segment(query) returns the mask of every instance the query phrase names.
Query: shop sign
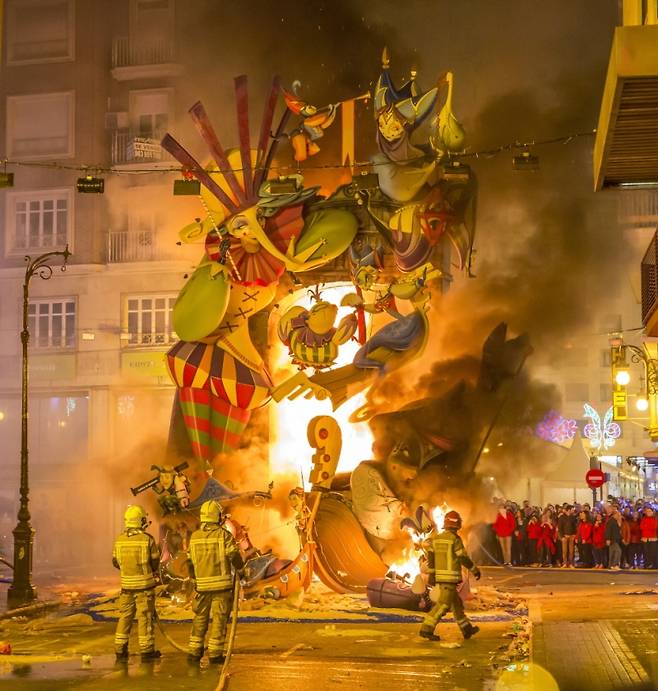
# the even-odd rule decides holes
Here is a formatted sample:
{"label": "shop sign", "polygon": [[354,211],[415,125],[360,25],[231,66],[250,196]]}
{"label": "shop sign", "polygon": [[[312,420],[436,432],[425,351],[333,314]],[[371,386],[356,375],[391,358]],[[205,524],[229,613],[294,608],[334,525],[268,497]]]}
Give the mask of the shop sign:
{"label": "shop sign", "polygon": [[134,352],[130,351],[121,353],[121,369],[122,375],[132,378],[163,378],[166,382],[170,381],[165,364],[165,359],[166,353],[162,351],[140,351]]}
{"label": "shop sign", "polygon": [[74,353],[52,353],[54,354],[35,355],[31,354],[29,358],[29,376],[33,381],[52,380],[71,380],[76,378],[76,357]]}

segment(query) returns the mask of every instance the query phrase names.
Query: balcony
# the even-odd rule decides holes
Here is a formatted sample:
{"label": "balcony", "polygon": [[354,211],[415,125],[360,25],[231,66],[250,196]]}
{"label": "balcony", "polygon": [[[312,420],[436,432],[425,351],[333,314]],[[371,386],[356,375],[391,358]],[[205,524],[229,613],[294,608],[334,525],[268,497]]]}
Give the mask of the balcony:
{"label": "balcony", "polygon": [[658,231],[656,231],[646,252],[642,260],[641,267],[641,298],[642,318],[646,336],[658,336],[658,296]]}
{"label": "balcony", "polygon": [[180,76],[183,71],[183,66],[177,62],[175,46],[172,39],[167,38],[142,40],[138,37],[118,37],[113,40],[112,51],[112,77],[118,81],[126,81],[140,79],[172,77]]}
{"label": "balcony", "polygon": [[632,191],[624,191],[619,194],[618,217],[619,224],[623,227],[637,229],[655,229],[658,225],[658,190],[636,190]]}
{"label": "balcony", "polygon": [[629,188],[656,187],[658,183],[658,6],[655,0],[623,0],[624,25],[615,29],[594,146],[594,183],[596,191],[608,187]]}
{"label": "balcony", "polygon": [[170,167],[175,160],[161,147],[159,138],[138,136],[126,130],[114,130],[111,136],[111,161],[113,166],[139,167],[143,165],[161,164],[154,167]]}
{"label": "balcony", "polygon": [[129,231],[109,231],[107,236],[106,263],[111,264],[156,261],[163,261],[180,259],[180,253],[175,252],[176,247],[164,242],[158,232],[154,230]]}

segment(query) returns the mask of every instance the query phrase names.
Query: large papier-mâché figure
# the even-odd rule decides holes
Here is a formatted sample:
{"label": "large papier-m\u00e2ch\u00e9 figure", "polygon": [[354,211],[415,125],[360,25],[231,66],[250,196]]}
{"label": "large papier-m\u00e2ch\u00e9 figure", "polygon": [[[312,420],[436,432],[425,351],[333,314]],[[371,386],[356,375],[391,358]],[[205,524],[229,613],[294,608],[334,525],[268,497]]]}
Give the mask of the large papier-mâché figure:
{"label": "large papier-m\u00e2ch\u00e9 figure", "polygon": [[331,208],[307,214],[306,204],[318,190],[303,188],[301,176],[267,179],[277,140],[271,140],[272,122],[280,89],[278,79],[274,80],[265,107],[257,149],[250,148],[247,84],[246,76],[234,79],[240,148],[224,151],[201,103],[195,104],[189,112],[211,155],[211,163],[203,167],[168,133],[161,145],[203,184],[201,195],[208,216],[180,231],[183,242],[204,242],[204,257],[181,291],[173,310],[173,326],[180,340],[167,354],[168,370],[177,387],[177,403],[196,459],[210,461],[219,453],[236,447],[252,411],[268,401],[272,382],[262,358],[249,337],[249,319],[271,303],[283,271],[301,272],[314,269],[337,257],[349,247],[357,231],[357,221],[349,211]]}

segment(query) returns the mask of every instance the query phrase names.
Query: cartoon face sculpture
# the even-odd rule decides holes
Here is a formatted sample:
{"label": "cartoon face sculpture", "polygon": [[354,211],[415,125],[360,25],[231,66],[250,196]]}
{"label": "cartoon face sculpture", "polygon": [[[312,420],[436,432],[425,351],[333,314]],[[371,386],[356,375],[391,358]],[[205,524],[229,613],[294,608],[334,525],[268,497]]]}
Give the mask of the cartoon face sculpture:
{"label": "cartoon face sculpture", "polygon": [[257,207],[250,207],[231,217],[226,224],[229,235],[239,240],[244,251],[250,254],[254,254],[258,252],[260,248],[260,244],[259,239],[262,235],[263,229],[259,219]]}
{"label": "cartoon face sculpture", "polygon": [[381,113],[378,117],[377,122],[379,131],[384,138],[389,142],[394,142],[400,139],[405,133],[405,128],[403,122],[398,116],[393,108],[390,108]]}

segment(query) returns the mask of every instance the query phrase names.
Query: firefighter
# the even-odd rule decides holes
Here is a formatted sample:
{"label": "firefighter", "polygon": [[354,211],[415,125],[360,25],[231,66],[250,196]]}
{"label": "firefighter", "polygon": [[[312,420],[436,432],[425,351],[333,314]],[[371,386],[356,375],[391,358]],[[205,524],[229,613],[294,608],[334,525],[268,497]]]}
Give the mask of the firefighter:
{"label": "firefighter", "polygon": [[119,618],[115,634],[115,649],[117,661],[128,660],[128,646],[130,633],[133,622],[137,617],[139,647],[142,661],[146,662],[160,657],[160,652],[155,649],[153,620],[155,613],[155,601],[154,592],[160,559],[160,550],[153,536],[146,532],[149,523],[146,512],[140,505],[130,505],[126,510],[124,516],[125,531],[114,541],[112,564],[121,572],[121,592],[119,600]]}
{"label": "firefighter", "polygon": [[457,533],[462,525],[461,516],[455,511],[449,511],[444,518],[443,532],[429,539],[426,548],[430,570],[429,585],[438,587],[438,600],[432,609],[426,615],[420,630],[420,636],[430,640],[439,641],[440,637],[434,633],[436,626],[443,616],[451,610],[464,638],[468,639],[479,631],[479,627],[473,626],[466,616],[457,588],[462,579],[462,566],[471,571],[478,581],[482,574],[466,553],[461,537]]}
{"label": "firefighter", "polygon": [[203,503],[200,510],[201,527],[192,534],[189,545],[190,560],[189,564],[191,577],[194,579],[196,592],[193,604],[194,617],[188,647],[188,660],[194,663],[198,662],[203,654],[205,636],[209,626],[209,620],[212,616],[208,645],[208,654],[210,663],[222,663],[224,659],[224,645],[231,606],[233,581],[231,567],[238,572],[243,568],[244,564],[234,537],[222,524],[225,518],[220,504],[212,499]]}

